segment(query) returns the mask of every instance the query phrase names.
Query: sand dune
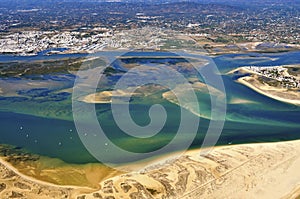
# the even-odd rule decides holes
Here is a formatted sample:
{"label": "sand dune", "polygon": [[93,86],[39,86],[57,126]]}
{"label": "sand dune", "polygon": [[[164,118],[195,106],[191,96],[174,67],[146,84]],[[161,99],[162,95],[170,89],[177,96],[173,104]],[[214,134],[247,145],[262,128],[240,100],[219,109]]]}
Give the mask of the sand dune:
{"label": "sand dune", "polygon": [[150,199],[167,198],[262,198],[294,198],[298,196],[300,183],[300,173],[298,167],[300,163],[300,141],[291,141],[291,142],[255,144],[250,144],[230,146],[217,147],[210,153],[200,157],[200,150],[189,151],[175,161],[167,161],[163,164],[153,164],[142,171],[125,174],[108,179],[100,183],[101,187],[98,191],[94,191],[77,187],[59,186],[41,182],[25,176],[17,172],[3,161],[0,165],[1,176],[0,183],[0,197],[18,196],[22,198],[59,198],[63,197],[68,198],[86,199],[93,198],[109,198],[113,199],[126,198]]}
{"label": "sand dune", "polygon": [[166,163],[162,166],[152,166],[150,170],[120,176],[110,179],[101,183],[103,188],[96,192],[86,195],[90,198],[97,196],[107,197],[112,196],[115,198],[181,198],[255,198],[280,198],[288,197],[290,192],[300,185],[300,173],[297,168],[300,163],[300,141],[293,141],[295,142],[263,144],[254,144],[220,147],[216,148],[213,152],[203,157],[199,157],[199,150],[190,151],[175,161],[170,163]]}

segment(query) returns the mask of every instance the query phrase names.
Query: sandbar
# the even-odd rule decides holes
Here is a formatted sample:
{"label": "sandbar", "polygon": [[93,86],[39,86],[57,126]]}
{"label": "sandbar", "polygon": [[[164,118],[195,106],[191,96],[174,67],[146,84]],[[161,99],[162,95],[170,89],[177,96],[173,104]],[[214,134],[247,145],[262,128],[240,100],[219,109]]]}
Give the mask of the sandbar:
{"label": "sandbar", "polygon": [[[279,87],[271,86],[266,83],[261,82],[257,79],[262,76],[262,75],[254,71],[250,70],[245,67],[241,67],[233,70],[227,73],[228,74],[233,74],[237,72],[241,73],[242,74],[249,74],[249,75],[242,77],[238,78],[236,81],[244,85],[261,94],[270,98],[283,102],[295,105],[300,106],[300,94],[299,89],[290,89]],[[289,67],[293,67],[291,66],[285,66],[286,68]]]}
{"label": "sandbar", "polygon": [[62,196],[66,198],[136,198],[142,199],[175,198],[254,198],[297,198],[300,186],[300,173],[298,167],[300,163],[300,140],[286,142],[253,144],[233,145],[216,147],[208,153],[200,155],[201,149],[196,149],[184,152],[183,155],[176,159],[168,159],[166,155],[163,163],[161,160],[157,163],[153,162],[145,168],[141,170],[115,176],[102,181],[97,190],[74,186],[61,186],[42,182],[26,176],[4,161],[0,160],[0,196],[3,198],[16,195],[27,198],[61,198]]}

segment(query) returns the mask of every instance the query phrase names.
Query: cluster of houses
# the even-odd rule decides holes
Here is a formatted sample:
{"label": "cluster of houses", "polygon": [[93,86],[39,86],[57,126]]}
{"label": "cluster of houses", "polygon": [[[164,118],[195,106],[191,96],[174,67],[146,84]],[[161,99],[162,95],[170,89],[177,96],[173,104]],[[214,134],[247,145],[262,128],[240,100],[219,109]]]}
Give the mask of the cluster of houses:
{"label": "cluster of houses", "polygon": [[276,80],[280,82],[283,88],[289,88],[287,89],[296,88],[300,88],[300,78],[295,76],[288,73],[288,68],[286,67],[281,66],[267,67],[262,67],[250,66],[246,68],[260,75]]}

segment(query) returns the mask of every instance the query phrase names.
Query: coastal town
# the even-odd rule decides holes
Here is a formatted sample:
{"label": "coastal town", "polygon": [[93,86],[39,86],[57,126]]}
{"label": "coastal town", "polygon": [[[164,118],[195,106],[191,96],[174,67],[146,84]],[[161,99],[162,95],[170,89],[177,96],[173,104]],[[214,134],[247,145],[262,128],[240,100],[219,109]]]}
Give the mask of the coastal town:
{"label": "coastal town", "polygon": [[[189,42],[196,43],[189,38],[183,39],[179,42],[176,42],[176,36],[174,31],[151,27],[146,27],[141,29],[125,30],[121,32],[115,33],[107,29],[101,28],[95,28],[91,31],[86,32],[70,31],[66,31],[62,32],[58,31],[26,31],[7,35],[0,38],[0,54],[8,54],[28,56],[33,55],[37,55],[37,53],[48,50],[47,55],[58,53],[93,53],[104,50],[126,49],[159,50],[165,47],[168,48],[181,48],[184,43]],[[180,34],[179,36],[183,37],[184,35]]]}
{"label": "coastal town", "polygon": [[151,27],[146,27],[129,30],[115,31],[105,28],[100,28],[98,27],[91,30],[77,31],[23,31],[0,35],[0,54],[6,54],[26,56],[33,56],[38,54],[38,53],[46,51],[45,55],[58,54],[89,53],[93,53],[105,50],[115,50],[119,49],[128,50],[134,49],[137,50],[168,50],[166,51],[181,49],[200,50],[204,50],[209,53],[216,54],[242,52],[248,52],[291,51],[300,49],[300,45],[290,44],[282,44],[258,42],[252,42],[229,44],[221,44],[209,41],[200,41],[206,36],[188,33],[183,33],[167,29]]}
{"label": "coastal town", "polygon": [[[245,68],[251,71],[264,77],[268,78],[267,82],[270,83],[270,79],[272,80],[276,80],[282,88],[291,89],[299,89],[300,87],[300,77],[297,75],[300,75],[299,71],[299,67],[284,66],[264,67],[260,67],[250,66]],[[293,71],[293,75],[289,73],[289,71]]]}
{"label": "coastal town", "polygon": [[[1,5],[0,14],[0,32],[4,34],[11,32],[18,32],[31,29],[43,31],[50,31],[54,30],[61,31],[67,30],[72,31],[92,30],[96,27],[106,28],[113,31],[118,31],[135,29],[149,26],[175,30],[179,32],[203,36],[205,39],[219,43],[256,42],[260,41],[265,42],[293,44],[299,44],[300,40],[299,29],[299,10],[294,7],[290,7],[288,3],[279,1],[275,6],[271,3],[256,0],[249,2],[230,4],[219,3],[191,2],[177,2],[175,1],[161,4],[141,2],[130,3],[90,1],[85,4],[83,9],[77,9],[83,5],[75,1],[71,3],[58,1],[46,1],[43,3],[36,3],[26,4],[25,2],[16,6],[14,1],[8,0]],[[253,6],[255,3],[260,4],[259,8]]]}
{"label": "coastal town", "polygon": [[[87,38],[85,33],[75,32],[68,32],[46,31],[25,31],[23,32],[15,33],[4,36],[0,39],[0,53],[5,54],[31,55],[35,55],[39,52],[49,49],[60,48],[65,48],[69,50],[69,52],[94,52],[102,50],[105,45],[107,45],[107,38],[111,36],[110,32],[99,33],[95,35],[89,35]],[[52,51],[52,53],[56,53],[56,51]]]}
{"label": "coastal town", "polygon": [[300,0],[95,0],[0,0],[0,198],[35,199],[194,199],[202,198],[261,199],[300,199],[300,121]]}
{"label": "coastal town", "polygon": [[[102,2],[86,2],[84,9],[76,9],[81,5],[79,1],[70,3],[56,1],[46,2],[42,4],[21,4],[15,7],[15,2],[10,0],[2,4],[0,11],[0,54],[34,55],[47,49],[52,49],[50,53],[61,53],[54,48],[63,48],[66,53],[91,53],[107,49],[131,48],[140,49],[167,50],[181,48],[176,41],[168,42],[164,35],[173,36],[169,29],[186,38],[190,38],[208,52],[213,54],[233,52],[265,51],[278,52],[295,50],[300,49],[299,20],[299,10],[288,7],[285,3],[279,3],[276,8],[267,3],[262,3],[260,10],[248,6],[248,4],[226,5],[214,3],[196,3],[176,2],[160,4],[154,3],[136,3],[132,7],[132,3]],[[140,38],[135,37],[137,31]]]}

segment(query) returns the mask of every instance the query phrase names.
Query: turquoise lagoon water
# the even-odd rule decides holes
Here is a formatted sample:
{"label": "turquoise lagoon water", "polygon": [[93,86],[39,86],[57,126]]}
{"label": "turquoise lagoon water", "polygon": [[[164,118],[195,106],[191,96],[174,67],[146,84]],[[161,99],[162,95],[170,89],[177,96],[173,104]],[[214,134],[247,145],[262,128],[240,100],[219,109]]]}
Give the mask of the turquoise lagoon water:
{"label": "turquoise lagoon water", "polygon": [[[64,90],[72,88],[76,75],[68,74],[46,74],[39,77],[38,83],[44,86],[34,88],[26,87],[16,91],[17,95],[5,96],[0,96],[0,143],[14,145],[25,149],[33,153],[58,158],[70,163],[88,163],[97,161],[85,148],[78,136],[72,117],[71,93]],[[259,66],[270,66],[286,64],[300,64],[300,52],[287,52],[289,53],[265,54],[242,54],[222,55],[213,58],[223,78],[227,97],[227,113],[225,125],[217,145],[223,145],[245,143],[270,142],[300,139],[300,107],[273,100],[235,82],[236,76],[225,74],[236,67],[252,65]],[[136,153],[144,153],[159,149],[171,141],[174,137],[178,129],[180,121],[180,108],[175,104],[163,99],[160,91],[151,97],[133,97],[130,109],[133,120],[140,125],[147,125],[150,121],[148,111],[151,105],[158,103],[164,106],[168,114],[166,124],[159,134],[151,138],[139,139],[130,137],[121,131],[114,121],[109,104],[95,104],[99,122],[109,138],[117,145],[122,148]],[[41,55],[33,57],[0,56],[0,62],[19,61],[26,61],[63,58],[70,55],[54,55],[48,56]],[[190,148],[200,148],[209,124],[209,119],[201,118],[197,136]],[[210,113],[210,105],[209,94],[202,92],[197,94],[200,104],[200,112],[209,117]],[[5,82],[25,84],[35,78],[29,77],[24,78],[1,78]],[[148,63],[155,64],[155,61],[144,58],[133,61],[142,64]],[[117,74],[108,77],[110,83],[116,81],[121,77]],[[115,154],[111,154],[113,161],[122,158]],[[188,111],[188,117],[199,117]],[[180,151],[180,143],[173,148]],[[49,86],[45,87],[43,82],[47,82]],[[134,161],[130,157],[128,161]],[[165,59],[166,62],[171,60]]]}

